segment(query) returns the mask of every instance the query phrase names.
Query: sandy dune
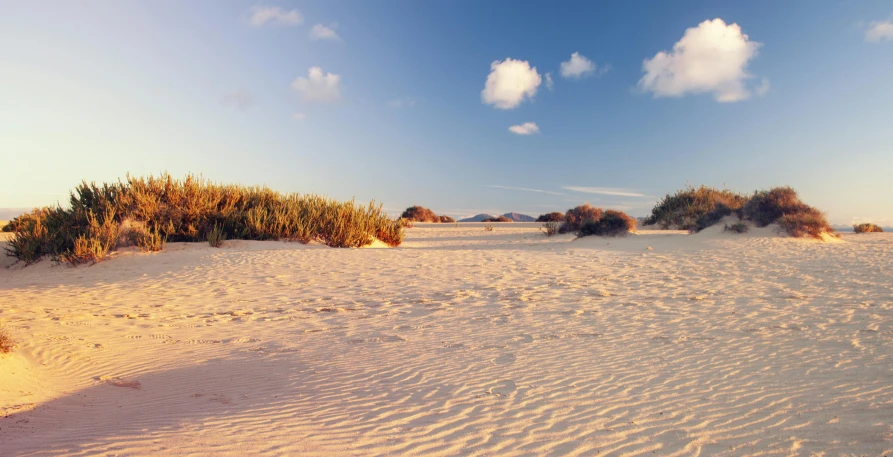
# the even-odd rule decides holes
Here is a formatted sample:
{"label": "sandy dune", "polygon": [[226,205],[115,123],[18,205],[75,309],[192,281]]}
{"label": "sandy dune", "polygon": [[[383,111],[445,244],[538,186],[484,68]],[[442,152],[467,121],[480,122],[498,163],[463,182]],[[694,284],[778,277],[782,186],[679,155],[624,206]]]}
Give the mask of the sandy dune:
{"label": "sandy dune", "polygon": [[222,249],[174,243],[158,254],[127,253],[96,266],[73,268],[44,263],[0,270],[0,322],[21,345],[0,363],[0,455],[472,455],[527,456],[590,455],[738,455],[890,455],[893,451],[893,234],[845,235],[839,244],[781,238],[766,228],[738,237],[713,229],[694,235],[647,231],[622,239],[543,238],[533,224],[500,224],[493,233],[473,225],[410,228],[404,247],[393,249],[337,249],[288,243],[230,241]]}

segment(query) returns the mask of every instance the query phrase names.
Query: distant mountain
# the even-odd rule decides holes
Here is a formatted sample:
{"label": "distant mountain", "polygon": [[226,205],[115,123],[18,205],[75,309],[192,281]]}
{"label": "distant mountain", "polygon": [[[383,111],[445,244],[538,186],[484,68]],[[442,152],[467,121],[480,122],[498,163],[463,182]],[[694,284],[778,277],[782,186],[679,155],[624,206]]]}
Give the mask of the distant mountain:
{"label": "distant mountain", "polygon": [[536,219],[530,216],[518,213],[511,212],[509,213],[505,213],[504,216],[511,219],[515,222],[534,222]]}
{"label": "distant mountain", "polygon": [[486,219],[488,218],[495,217],[488,214],[479,214],[470,218],[462,219],[457,222],[481,222]]}

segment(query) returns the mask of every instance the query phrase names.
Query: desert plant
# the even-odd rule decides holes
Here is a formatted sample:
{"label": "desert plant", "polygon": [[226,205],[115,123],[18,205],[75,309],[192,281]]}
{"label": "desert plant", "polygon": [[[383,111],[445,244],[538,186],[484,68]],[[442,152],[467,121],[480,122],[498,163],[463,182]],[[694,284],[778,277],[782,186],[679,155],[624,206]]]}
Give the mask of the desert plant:
{"label": "desert plant", "polygon": [[218,248],[221,247],[226,239],[226,235],[222,229],[222,228],[215,225],[215,226],[212,230],[208,232],[207,239],[210,246]]}
{"label": "desert plant", "polygon": [[565,219],[565,215],[560,212],[551,212],[546,214],[540,215],[534,222],[563,222]]}
{"label": "desert plant", "polygon": [[490,232],[494,231],[494,226],[491,224],[487,224],[486,226],[485,224],[484,230]]}
{"label": "desert plant", "polygon": [[605,210],[597,220],[587,220],[577,232],[577,238],[594,235],[599,236],[624,236],[636,229],[636,219],[620,211],[612,210]]}
{"label": "desert plant", "polygon": [[748,201],[746,197],[730,190],[722,189],[722,190],[707,186],[696,187],[688,186],[672,195],[668,194],[652,209],[652,214],[644,220],[645,225],[658,225],[664,229],[674,227],[679,229],[696,231],[719,221],[722,217],[740,209]]}
{"label": "desert plant", "polygon": [[0,353],[6,354],[12,351],[14,346],[14,342],[7,332],[0,327]]}
{"label": "desert plant", "polygon": [[509,222],[514,222],[513,220],[503,215],[499,216],[496,216],[487,218],[481,221],[484,222],[496,222],[500,223]]}
{"label": "desert plant", "polygon": [[749,232],[749,227],[746,223],[742,222],[738,222],[731,225],[725,224],[723,231],[726,232],[731,232],[741,234]]}
{"label": "desert plant", "polygon": [[824,213],[814,208],[808,207],[793,213],[783,215],[776,221],[778,225],[779,229],[794,237],[804,237],[808,236],[813,238],[822,239],[823,235],[839,236],[828,223]]}
{"label": "desert plant", "polygon": [[546,221],[541,228],[541,232],[542,231],[546,237],[551,237],[558,234],[561,223],[556,221]]}
{"label": "desert plant", "polygon": [[883,232],[883,230],[880,226],[870,223],[863,223],[859,224],[854,224],[854,233],[866,233],[879,232]]}
{"label": "desert plant", "polygon": [[419,222],[441,222],[440,217],[435,214],[432,210],[417,205],[408,208],[402,213],[401,218],[404,218],[410,221]]}
{"label": "desert plant", "polygon": [[760,228],[776,222],[780,229],[792,236],[797,237],[809,236],[815,238],[821,239],[823,234],[836,235],[833,229],[822,212],[801,202],[795,190],[789,187],[778,187],[765,191],[757,191],[741,209],[744,219],[752,221]]}
{"label": "desert plant", "polygon": [[439,222],[444,223],[456,223],[455,219],[451,217],[443,215],[439,216],[438,215],[439,221]]}
{"label": "desert plant", "polygon": [[599,219],[602,215],[603,211],[601,208],[592,207],[589,203],[567,210],[564,221],[559,228],[559,233],[578,232],[586,222],[595,221]]}

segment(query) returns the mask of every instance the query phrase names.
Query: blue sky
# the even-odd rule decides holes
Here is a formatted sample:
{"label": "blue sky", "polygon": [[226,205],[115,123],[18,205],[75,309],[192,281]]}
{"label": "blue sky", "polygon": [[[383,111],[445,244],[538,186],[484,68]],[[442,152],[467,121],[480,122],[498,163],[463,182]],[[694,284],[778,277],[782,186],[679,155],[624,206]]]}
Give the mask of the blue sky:
{"label": "blue sky", "polygon": [[749,191],[791,184],[806,202],[826,211],[834,224],[866,220],[893,224],[893,5],[889,1],[609,2],[393,1],[259,2],[175,1],[33,2],[0,0],[0,148],[5,175],[0,182],[0,208],[54,204],[81,180],[112,181],[127,174],[199,173],[215,181],[266,185],[281,191],[324,194],[340,199],[379,200],[392,212],[417,203],[452,216],[514,211],[536,215],[585,203],[646,215],[657,198],[691,183]]}

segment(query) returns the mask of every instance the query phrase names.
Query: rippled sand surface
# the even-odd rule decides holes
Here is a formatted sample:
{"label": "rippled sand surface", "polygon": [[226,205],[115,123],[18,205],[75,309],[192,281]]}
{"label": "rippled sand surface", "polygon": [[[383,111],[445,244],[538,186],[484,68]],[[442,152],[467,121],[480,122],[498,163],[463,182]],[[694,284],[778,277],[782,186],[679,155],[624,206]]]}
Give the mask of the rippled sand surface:
{"label": "rippled sand surface", "polygon": [[841,243],[782,239],[766,228],[740,237],[712,230],[696,235],[650,231],[620,239],[544,238],[532,224],[500,225],[491,233],[474,224],[448,225],[410,228],[404,247],[393,249],[335,249],[278,242],[229,241],[221,250],[202,245],[172,244],[158,254],[125,253],[95,266],[74,268],[46,263],[0,270],[0,322],[20,344],[13,354],[0,358],[0,455],[357,455],[625,456],[858,455],[880,456],[893,454],[893,234],[844,235]]}

